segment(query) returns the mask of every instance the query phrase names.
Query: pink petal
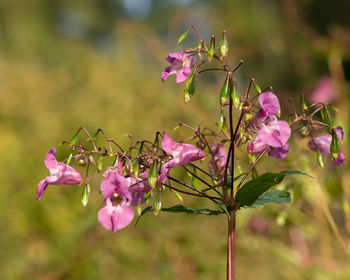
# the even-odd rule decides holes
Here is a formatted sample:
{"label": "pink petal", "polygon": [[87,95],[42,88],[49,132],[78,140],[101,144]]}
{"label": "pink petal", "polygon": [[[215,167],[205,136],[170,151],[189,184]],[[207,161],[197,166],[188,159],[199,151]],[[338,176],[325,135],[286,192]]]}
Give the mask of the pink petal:
{"label": "pink petal", "polygon": [[330,77],[323,77],[318,81],[317,86],[314,92],[311,93],[311,98],[312,102],[317,103],[327,103],[331,102],[338,97],[338,93],[333,86],[332,81]]}
{"label": "pink petal", "polygon": [[171,138],[164,132],[163,131],[164,136],[162,142],[162,148],[166,153],[171,154],[177,149],[178,143],[176,142]]}
{"label": "pink petal", "polygon": [[320,136],[315,138],[308,141],[308,145],[311,150],[315,151],[319,150],[321,154],[329,154],[330,156],[330,148],[332,136],[330,135],[323,135],[325,136]]}
{"label": "pink petal", "polygon": [[209,166],[211,170],[212,170],[216,173],[220,173],[224,171],[226,164],[227,158],[227,154],[225,150],[221,144],[215,144],[213,145],[212,146],[212,151],[213,153],[211,161],[209,162]]}
{"label": "pink petal", "polygon": [[114,206],[107,204],[107,205],[99,210],[98,215],[98,220],[101,224],[105,228],[114,232],[116,232],[130,224],[133,219],[134,215],[134,211],[130,207],[126,205],[122,205]]}
{"label": "pink petal", "polygon": [[179,52],[169,53],[167,59],[167,60],[169,63],[173,63],[176,60],[181,61],[179,62],[183,63],[188,55],[189,54],[187,54],[182,51]]}
{"label": "pink petal", "polygon": [[249,153],[253,154],[257,154],[263,152],[263,151],[270,146],[265,143],[257,136],[256,138],[248,143],[247,149]]}
{"label": "pink petal", "polygon": [[79,184],[82,182],[82,178],[79,172],[77,171],[72,167],[67,165],[60,162],[55,166],[55,167],[49,170],[50,172],[50,176],[46,177],[46,180],[48,184],[59,185],[70,185]]}
{"label": "pink petal", "polygon": [[275,157],[277,158],[284,159],[287,155],[289,151],[289,144],[287,143],[286,145],[282,147],[278,147],[274,148],[268,152],[269,156]]}
{"label": "pink petal", "polygon": [[53,147],[52,149],[48,151],[45,157],[44,161],[45,165],[49,170],[55,167],[58,163],[55,157],[56,151],[57,150]]}
{"label": "pink petal", "polygon": [[41,181],[40,181],[38,185],[36,197],[37,200],[40,200],[43,196],[48,185],[46,181],[46,179],[45,179]]}
{"label": "pink petal", "polygon": [[258,135],[259,139],[266,144],[273,147],[283,147],[287,142],[291,134],[291,130],[287,122],[283,121],[274,121],[267,124],[266,124],[259,130]]}
{"label": "pink petal", "polygon": [[269,115],[275,115],[278,113],[280,106],[279,101],[276,95],[275,95],[271,92],[264,92],[259,95],[259,102],[262,107],[263,110]]}
{"label": "pink petal", "polygon": [[176,73],[176,83],[181,83],[187,80],[187,79],[189,75],[190,74],[186,74],[184,71],[180,71]]}

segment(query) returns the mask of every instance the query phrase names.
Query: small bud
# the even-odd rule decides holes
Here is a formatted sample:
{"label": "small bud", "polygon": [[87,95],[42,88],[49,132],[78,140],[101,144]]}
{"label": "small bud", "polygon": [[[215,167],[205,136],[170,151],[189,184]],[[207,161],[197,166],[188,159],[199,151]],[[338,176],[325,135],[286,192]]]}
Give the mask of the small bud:
{"label": "small bud", "polygon": [[212,59],[215,54],[215,36],[214,33],[211,37],[210,45],[209,46],[207,56],[208,56],[208,60],[210,63]]}
{"label": "small bud", "polygon": [[200,42],[197,47],[198,50],[202,50],[203,48],[203,43],[204,43],[202,39],[201,38]]}
{"label": "small bud", "polygon": [[153,192],[149,191],[145,193],[144,196],[145,202],[147,203],[152,194],[152,193]]}
{"label": "small bud", "polygon": [[240,97],[235,85],[236,83],[237,82],[233,81],[231,93],[231,97],[233,101],[233,104],[236,109],[239,107],[240,103]]}
{"label": "small bud", "polygon": [[182,42],[187,36],[189,32],[192,28],[192,26],[189,26],[185,32],[180,36],[177,42],[178,44]]}
{"label": "small bud", "polygon": [[220,102],[221,106],[224,106],[226,104],[229,97],[229,75],[227,75],[227,76],[221,90],[220,95]]}
{"label": "small bud", "polygon": [[88,203],[88,201],[90,190],[90,186],[88,183],[86,184],[85,185],[82,193],[81,202],[82,203],[85,208]]}
{"label": "small bud", "polygon": [[178,126],[174,127],[174,131],[177,131],[180,127],[180,125],[176,125]]}
{"label": "small bud", "polygon": [[226,31],[223,31],[223,37],[219,44],[219,48],[220,52],[223,57],[226,57],[228,52],[228,44],[227,40]]}
{"label": "small bud", "polygon": [[245,119],[248,123],[253,117],[251,113],[250,113],[246,113],[245,115]]}
{"label": "small bud", "polygon": [[255,82],[255,79],[252,79],[252,82],[255,89],[259,94],[261,93],[261,89],[259,85]]}
{"label": "small bud", "polygon": [[307,102],[303,102],[302,106],[303,104],[303,109],[306,110],[308,109],[308,107],[306,103]]}
{"label": "small bud", "polygon": [[78,161],[78,165],[83,166],[87,165],[86,164],[86,161],[83,159],[79,159]]}
{"label": "small bud", "polygon": [[322,169],[324,167],[324,163],[322,155],[318,149],[316,153],[317,153],[317,159],[318,163],[321,167]]}
{"label": "small bud", "polygon": [[196,87],[195,81],[195,77],[193,73],[188,77],[188,78],[186,82],[186,87],[184,91],[184,99],[185,103],[189,102],[190,101],[192,96],[194,95]]}
{"label": "small bud", "polygon": [[156,187],[158,175],[157,164],[157,160],[154,160],[154,161],[151,167],[149,174],[148,181],[151,188],[154,189]]}
{"label": "small bud", "polygon": [[69,165],[70,164],[72,159],[73,153],[70,153],[67,160],[66,164]]}
{"label": "small bud", "polygon": [[332,137],[330,149],[331,153],[333,159],[336,160],[338,159],[339,145],[338,141],[338,137],[334,130],[332,132]]}

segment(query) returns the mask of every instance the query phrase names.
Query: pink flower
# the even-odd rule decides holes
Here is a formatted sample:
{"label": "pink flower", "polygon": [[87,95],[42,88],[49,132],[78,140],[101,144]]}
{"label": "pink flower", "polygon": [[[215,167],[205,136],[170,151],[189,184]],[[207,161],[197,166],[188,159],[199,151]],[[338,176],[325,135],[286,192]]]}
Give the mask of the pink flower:
{"label": "pink flower", "polygon": [[[330,147],[332,139],[332,135],[323,135],[325,136],[320,136],[313,139],[309,140],[308,145],[311,150],[315,151],[319,150],[321,154],[326,154],[331,155]],[[343,165],[345,161],[345,158],[341,150],[339,149],[338,153],[338,157],[336,161],[332,161],[334,165]],[[343,131],[342,129],[339,125],[335,130],[337,135],[342,142],[343,139]]]}
{"label": "pink flower", "polygon": [[98,215],[98,220],[102,226],[114,232],[116,232],[130,224],[133,219],[134,215],[133,209],[129,206],[132,199],[132,194],[128,188],[129,184],[128,180],[124,177],[117,171],[110,171],[107,175],[105,179],[101,183],[101,192],[105,198],[105,206],[99,210]]}
{"label": "pink flower", "polygon": [[270,92],[265,92],[259,95],[259,102],[262,108],[259,112],[255,115],[250,124],[250,128],[257,131],[257,135],[255,139],[248,143],[248,152],[253,154],[257,154],[263,152],[266,148],[270,146],[275,148],[269,152],[269,155],[275,157],[283,159],[285,158],[289,150],[288,140],[291,134],[291,130],[287,122],[283,121],[278,121],[276,115],[279,111],[280,107],[279,102],[277,96]]}
{"label": "pink flower", "polygon": [[182,51],[180,52],[170,53],[167,58],[167,61],[172,64],[164,70],[166,71],[162,73],[162,81],[167,80],[168,76],[176,74],[176,82],[179,83],[183,82],[187,79],[191,72],[191,67],[195,64],[196,60],[194,57]]}
{"label": "pink flower", "polygon": [[50,176],[48,176],[38,184],[37,194],[36,195],[36,199],[40,200],[43,196],[47,187],[49,184],[54,185],[70,185],[79,184],[82,182],[82,178],[79,172],[77,172],[74,168],[70,166],[57,161],[55,157],[56,151],[57,149],[53,148],[47,152],[44,162],[46,166],[50,173]]}
{"label": "pink flower", "polygon": [[317,103],[329,103],[336,99],[338,95],[338,93],[333,86],[331,78],[326,76],[322,78],[318,81],[316,89],[311,93],[311,98],[312,102]]}
{"label": "pink flower", "polygon": [[198,147],[194,145],[190,144],[178,143],[176,142],[165,133],[162,142],[162,149],[167,153],[173,156],[173,158],[163,165],[160,176],[159,175],[158,182],[164,183],[167,177],[168,171],[169,173],[170,168],[187,164],[191,162],[199,160],[205,157],[205,153]]}
{"label": "pink flower", "polygon": [[217,143],[211,146],[213,155],[211,160],[209,163],[209,167],[217,174],[219,174],[223,172],[225,168],[227,159],[227,154],[225,150],[221,144]]}

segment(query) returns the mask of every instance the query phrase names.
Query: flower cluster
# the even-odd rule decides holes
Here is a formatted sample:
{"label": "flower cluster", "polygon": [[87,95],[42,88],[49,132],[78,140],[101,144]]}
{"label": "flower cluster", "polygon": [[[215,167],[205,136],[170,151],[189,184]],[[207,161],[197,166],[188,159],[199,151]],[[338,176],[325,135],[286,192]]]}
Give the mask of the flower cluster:
{"label": "flower cluster", "polygon": [[[123,171],[127,172],[120,160],[114,167],[108,167],[103,174],[105,178],[101,183],[100,189],[104,199],[104,207],[99,210],[98,215],[98,220],[102,226],[114,232],[116,232],[130,224],[134,217],[134,211],[131,206],[142,205],[145,201],[145,194],[149,192],[152,193],[152,189],[148,181],[149,171],[145,171],[136,177],[131,171],[128,176],[123,176]],[[162,144],[162,150],[170,157],[163,165],[160,175],[156,178],[158,187],[167,180],[168,174],[171,168],[187,164],[205,157],[205,153],[199,148],[194,145],[176,142],[164,133]],[[56,185],[73,185],[82,183],[82,178],[79,172],[72,167],[57,161],[55,157],[56,150],[53,147],[47,154],[45,158],[45,165],[49,170],[51,175],[47,177],[38,184],[37,195],[36,197],[39,201],[43,196],[46,189],[49,184]]]}
{"label": "flower cluster", "polygon": [[291,130],[287,122],[277,120],[276,115],[279,113],[280,109],[279,101],[276,95],[271,92],[265,92],[260,94],[258,99],[261,107],[260,111],[255,116],[250,123],[250,127],[257,135],[254,140],[248,143],[248,152],[255,154],[261,153],[269,147],[273,148],[268,155],[278,158],[284,159],[287,155],[289,151],[289,147],[288,140],[291,134]]}

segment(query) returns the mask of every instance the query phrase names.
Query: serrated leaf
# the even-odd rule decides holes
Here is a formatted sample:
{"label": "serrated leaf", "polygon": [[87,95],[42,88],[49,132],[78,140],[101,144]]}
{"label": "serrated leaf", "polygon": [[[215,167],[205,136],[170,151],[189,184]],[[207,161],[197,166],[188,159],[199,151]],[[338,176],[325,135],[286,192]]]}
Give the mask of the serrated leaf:
{"label": "serrated leaf", "polygon": [[261,207],[266,204],[271,202],[279,204],[288,203],[292,202],[291,201],[291,197],[289,192],[281,190],[272,190],[268,191],[259,196],[257,200],[251,205],[250,204],[249,208],[256,208]]}
{"label": "serrated leaf", "polygon": [[236,202],[242,207],[246,206],[250,206],[264,193],[272,187],[280,183],[284,178],[287,175],[297,174],[311,176],[305,173],[295,170],[286,170],[288,171],[283,171],[279,173],[266,173],[244,184],[237,192],[236,198]]}

